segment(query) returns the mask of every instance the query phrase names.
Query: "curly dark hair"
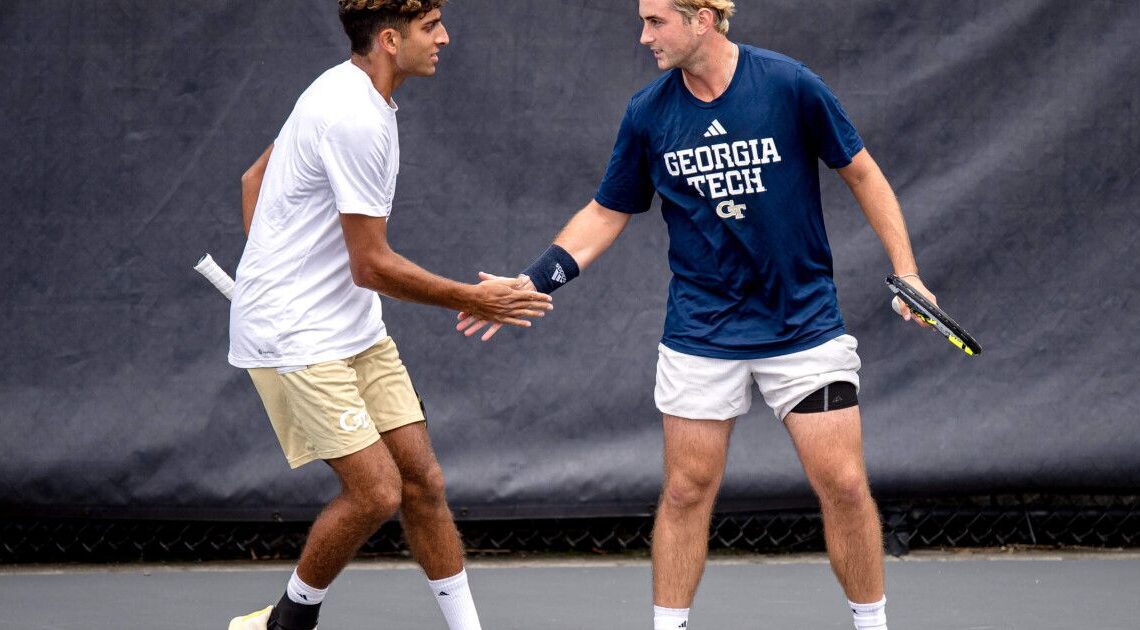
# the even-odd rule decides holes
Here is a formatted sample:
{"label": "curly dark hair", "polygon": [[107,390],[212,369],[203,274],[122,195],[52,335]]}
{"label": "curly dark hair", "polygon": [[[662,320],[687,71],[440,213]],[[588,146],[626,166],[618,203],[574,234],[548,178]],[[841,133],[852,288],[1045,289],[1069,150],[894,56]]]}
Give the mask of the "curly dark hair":
{"label": "curly dark hair", "polygon": [[408,25],[430,11],[441,8],[448,0],[337,0],[339,8],[339,16],[346,33],[350,39],[352,52],[356,54],[367,55],[371,50],[377,33],[387,28],[395,28],[402,34],[406,34]]}

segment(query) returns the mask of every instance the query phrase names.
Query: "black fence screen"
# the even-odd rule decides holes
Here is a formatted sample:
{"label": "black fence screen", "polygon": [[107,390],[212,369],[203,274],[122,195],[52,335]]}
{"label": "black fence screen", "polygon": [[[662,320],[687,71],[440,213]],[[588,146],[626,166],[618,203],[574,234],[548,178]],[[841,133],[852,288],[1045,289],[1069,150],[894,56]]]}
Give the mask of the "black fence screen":
{"label": "black fence screen", "polygon": [[[1140,546],[1140,496],[1065,496],[1014,495],[889,504],[881,508],[887,552],[901,556],[914,549],[995,547],[1116,548]],[[86,519],[9,520],[0,524],[0,563],[163,561],[197,561],[251,559],[292,559],[299,556],[309,524],[301,522],[189,522]],[[469,556],[507,556],[516,557],[530,553],[626,554],[649,550],[653,522],[651,516],[614,518],[488,521],[460,521],[460,530]],[[709,549],[767,553],[823,551],[822,521],[815,511],[783,511],[749,514],[724,514],[714,517],[709,538]],[[399,557],[409,555],[398,522],[386,523],[360,551],[360,557]]]}

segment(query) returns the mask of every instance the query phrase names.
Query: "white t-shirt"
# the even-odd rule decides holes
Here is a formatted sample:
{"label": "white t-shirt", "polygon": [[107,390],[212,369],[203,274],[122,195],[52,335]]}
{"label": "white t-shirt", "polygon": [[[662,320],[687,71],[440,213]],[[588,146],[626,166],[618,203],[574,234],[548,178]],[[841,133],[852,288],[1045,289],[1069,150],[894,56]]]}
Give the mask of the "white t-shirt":
{"label": "white t-shirt", "polygon": [[395,105],[390,105],[375,89],[366,73],[347,61],[326,71],[302,94],[275,142],[265,174],[248,240],[238,268],[230,315],[230,364],[240,368],[300,366],[350,357],[363,351],[386,336],[378,294],[354,284],[339,215],[345,213],[387,218],[391,211],[399,163],[399,149]]}

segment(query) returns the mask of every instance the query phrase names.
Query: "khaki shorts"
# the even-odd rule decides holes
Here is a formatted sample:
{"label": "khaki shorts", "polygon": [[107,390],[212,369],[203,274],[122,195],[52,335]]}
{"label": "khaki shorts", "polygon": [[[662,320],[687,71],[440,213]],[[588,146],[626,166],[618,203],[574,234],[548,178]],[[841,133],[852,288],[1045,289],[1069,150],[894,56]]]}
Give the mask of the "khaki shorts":
{"label": "khaki shorts", "polygon": [[424,421],[423,407],[392,339],[387,337],[365,351],[347,359],[324,362],[300,368],[253,368],[248,371],[263,402],[289,465],[296,468],[317,459],[327,460],[346,456],[366,448],[380,439],[380,434],[412,423]]}
{"label": "khaki shorts", "polygon": [[730,360],[686,355],[659,344],[655,399],[658,409],[665,414],[688,419],[711,420],[726,420],[746,414],[751,406],[753,381],[757,385],[766,403],[777,419],[782,421],[794,407],[815,391],[833,382],[850,382],[858,389],[860,383],[858,372],[861,366],[855,337],[844,334],[810,349],[785,355],[751,360]]}

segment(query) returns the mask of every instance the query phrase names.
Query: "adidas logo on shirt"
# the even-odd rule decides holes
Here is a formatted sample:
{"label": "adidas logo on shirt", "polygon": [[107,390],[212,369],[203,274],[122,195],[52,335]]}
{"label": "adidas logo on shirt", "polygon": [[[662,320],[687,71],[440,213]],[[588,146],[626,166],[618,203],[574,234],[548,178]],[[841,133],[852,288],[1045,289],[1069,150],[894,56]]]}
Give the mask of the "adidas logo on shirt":
{"label": "adidas logo on shirt", "polygon": [[567,277],[563,269],[560,264],[556,263],[555,265],[555,269],[551,277],[551,279],[560,284],[565,284],[567,281]]}
{"label": "adidas logo on shirt", "polygon": [[704,135],[705,138],[725,135],[728,133],[718,120],[714,120]]}

